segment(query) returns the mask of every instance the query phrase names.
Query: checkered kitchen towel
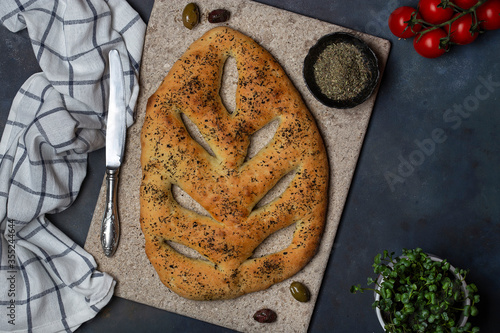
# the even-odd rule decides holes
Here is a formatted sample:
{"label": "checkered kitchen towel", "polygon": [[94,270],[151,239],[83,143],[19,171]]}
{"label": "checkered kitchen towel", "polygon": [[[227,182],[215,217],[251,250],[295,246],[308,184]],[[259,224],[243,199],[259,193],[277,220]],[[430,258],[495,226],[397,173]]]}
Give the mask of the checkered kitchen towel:
{"label": "checkered kitchen towel", "polygon": [[126,78],[128,107],[128,126],[134,122],[133,112],[138,94],[138,74],[145,32],[145,24],[125,0],[2,0],[0,4],[0,20],[5,27],[14,32],[27,28],[35,55],[43,71],[30,77],[20,89],[13,102],[0,145],[0,331],[33,332],[73,331],[82,323],[92,318],[110,299],[113,293],[115,281],[108,275],[97,271],[94,259],[47,220],[45,214],[58,212],[69,206],[77,195],[86,173],[87,154],[104,146],[109,73],[107,64],[109,51],[116,48],[120,52]]}

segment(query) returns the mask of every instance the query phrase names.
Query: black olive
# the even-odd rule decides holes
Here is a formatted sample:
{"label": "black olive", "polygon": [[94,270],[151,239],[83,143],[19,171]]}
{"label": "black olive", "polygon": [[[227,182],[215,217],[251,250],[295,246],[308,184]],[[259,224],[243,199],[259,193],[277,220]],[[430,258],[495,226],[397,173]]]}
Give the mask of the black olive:
{"label": "black olive", "polygon": [[211,23],[220,23],[225,22],[229,19],[230,13],[230,12],[224,9],[219,9],[211,11],[208,15],[208,21]]}
{"label": "black olive", "polygon": [[268,309],[260,309],[262,310],[258,310],[254,315],[253,318],[260,323],[270,323],[275,322],[277,318],[277,314],[272,310]]}

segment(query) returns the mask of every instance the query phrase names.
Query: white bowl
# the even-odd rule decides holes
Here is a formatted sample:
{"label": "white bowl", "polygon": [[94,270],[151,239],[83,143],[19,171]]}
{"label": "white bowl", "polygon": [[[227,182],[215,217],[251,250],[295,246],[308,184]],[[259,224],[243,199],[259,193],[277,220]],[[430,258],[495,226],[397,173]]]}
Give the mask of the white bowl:
{"label": "white bowl", "polygon": [[[449,270],[454,274],[457,279],[462,280],[462,287],[464,291],[465,296],[467,297],[469,293],[467,288],[467,284],[460,274],[455,273],[455,267],[450,264]],[[379,322],[381,326],[384,330],[385,324],[386,324],[382,316],[380,309],[377,306],[375,310]],[[458,322],[458,327],[462,327],[466,324],[468,320],[468,316],[465,316],[462,314]],[[432,254],[426,254],[434,261],[440,262],[444,260]],[[379,290],[379,286],[383,281],[382,275],[379,275],[375,289]],[[380,295],[374,291],[375,299],[376,301],[380,300]],[[471,303],[470,299],[466,298],[464,305],[470,305]],[[391,262],[387,266],[392,267],[393,266]]]}

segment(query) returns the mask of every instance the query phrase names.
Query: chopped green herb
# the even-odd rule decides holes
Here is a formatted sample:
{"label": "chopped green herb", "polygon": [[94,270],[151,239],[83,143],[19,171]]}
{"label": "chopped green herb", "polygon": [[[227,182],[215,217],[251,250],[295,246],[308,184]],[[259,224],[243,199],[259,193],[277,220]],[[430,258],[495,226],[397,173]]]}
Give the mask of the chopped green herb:
{"label": "chopped green herb", "polygon": [[370,78],[370,72],[367,64],[363,57],[362,52],[354,45],[347,43],[341,42],[328,45],[320,54],[314,66],[314,77],[322,93],[329,98],[333,100],[346,100],[354,98],[364,89]]}

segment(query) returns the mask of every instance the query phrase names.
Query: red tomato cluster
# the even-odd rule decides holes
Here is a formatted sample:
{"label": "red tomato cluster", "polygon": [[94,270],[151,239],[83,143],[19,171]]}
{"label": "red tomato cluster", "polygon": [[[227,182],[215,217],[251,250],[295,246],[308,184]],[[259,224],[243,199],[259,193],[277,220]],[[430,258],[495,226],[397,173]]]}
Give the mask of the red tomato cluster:
{"label": "red tomato cluster", "polygon": [[478,37],[479,33],[488,30],[500,29],[500,0],[419,0],[417,9],[407,6],[400,7],[393,11],[389,17],[388,24],[391,31],[398,38],[413,38],[413,45],[417,53],[427,58],[436,58],[447,52],[451,44],[464,45],[471,43]]}

